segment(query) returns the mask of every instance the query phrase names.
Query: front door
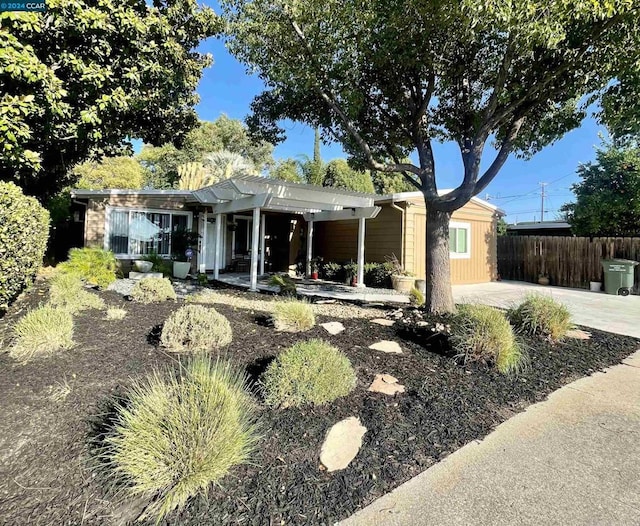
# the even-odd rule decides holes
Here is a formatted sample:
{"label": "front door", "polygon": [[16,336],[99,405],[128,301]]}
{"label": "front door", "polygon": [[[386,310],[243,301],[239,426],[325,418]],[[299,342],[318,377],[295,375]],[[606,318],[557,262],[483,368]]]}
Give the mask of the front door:
{"label": "front door", "polygon": [[[203,233],[204,231],[204,222],[201,218],[200,225],[200,232],[203,237],[201,240],[201,246],[204,246],[204,253],[203,258],[205,265],[205,270],[213,270],[215,262],[216,225],[215,222],[215,217],[209,216],[206,231],[206,240]],[[220,267],[222,270],[225,266],[225,228],[224,215],[220,231],[221,233],[220,250],[221,260]]]}

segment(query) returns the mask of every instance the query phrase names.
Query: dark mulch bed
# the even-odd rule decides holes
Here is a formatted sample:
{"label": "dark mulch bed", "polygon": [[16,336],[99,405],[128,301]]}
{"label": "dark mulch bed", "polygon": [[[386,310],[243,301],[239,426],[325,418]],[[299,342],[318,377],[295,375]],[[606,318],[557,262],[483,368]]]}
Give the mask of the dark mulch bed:
{"label": "dark mulch bed", "polygon": [[[231,320],[235,339],[226,354],[256,374],[269,357],[301,338],[322,337],[330,340],[348,355],[357,371],[358,385],[353,394],[323,408],[261,410],[264,438],[251,466],[240,467],[223,480],[222,487],[212,489],[207,500],[195,499],[185,510],[170,517],[166,524],[204,525],[245,524],[329,524],[346,517],[470,441],[481,438],[506,419],[568,382],[621,361],[639,347],[637,340],[589,329],[593,336],[589,341],[574,340],[553,346],[541,341],[530,342],[531,369],[517,378],[507,378],[484,366],[463,367],[398,335],[393,328],[379,326],[362,319],[341,320],[348,329],[337,336],[329,336],[320,326],[302,336],[280,333],[256,322],[257,313],[225,305],[217,308]],[[121,393],[131,378],[147,373],[153,365],[170,365],[175,361],[154,345],[153,330],[180,304],[168,303],[147,306],[127,303],[115,293],[100,293],[110,305],[124,305],[130,313],[123,321],[107,321],[94,312],[77,316],[75,349],[19,367],[5,354],[0,355],[0,460],[0,524],[112,524],[113,502],[89,468],[88,440],[105,417],[104,402],[110,394]],[[361,452],[347,469],[329,474],[320,467],[319,450],[327,429],[342,418],[356,415],[368,429]],[[408,390],[395,398],[365,391],[376,373],[392,373]],[[0,320],[0,331],[5,330],[26,308],[45,300],[44,285],[40,282]],[[366,348],[379,339],[398,340],[405,352],[401,355],[386,355]],[[52,401],[50,387],[66,380],[72,391],[64,401]]]}

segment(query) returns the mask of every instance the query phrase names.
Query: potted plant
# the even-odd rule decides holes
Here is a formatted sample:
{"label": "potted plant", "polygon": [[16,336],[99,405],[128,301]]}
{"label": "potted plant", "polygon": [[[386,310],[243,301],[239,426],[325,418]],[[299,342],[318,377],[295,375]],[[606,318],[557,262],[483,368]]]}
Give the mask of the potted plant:
{"label": "potted plant", "polygon": [[393,289],[398,292],[405,293],[410,293],[415,285],[415,277],[412,273],[405,270],[400,263],[394,253],[392,256],[386,258],[392,269],[391,280]]}
{"label": "potted plant", "polygon": [[311,269],[311,279],[315,280],[319,279],[319,270],[321,265],[322,259],[323,258],[318,257],[317,258],[313,258],[310,263]]}
{"label": "potted plant", "polygon": [[229,222],[228,224],[227,222],[227,227],[228,231],[232,232],[237,230],[238,224],[235,222]]}
{"label": "potted plant", "polygon": [[173,268],[173,277],[180,279],[185,279],[189,273],[191,266],[191,259],[195,253],[193,247],[197,246],[200,235],[196,232],[185,229],[177,229],[172,234],[171,240],[172,246]]}
{"label": "potted plant", "polygon": [[550,283],[550,279],[548,275],[543,272],[539,274],[538,279],[538,284],[545,286],[548,286]]}

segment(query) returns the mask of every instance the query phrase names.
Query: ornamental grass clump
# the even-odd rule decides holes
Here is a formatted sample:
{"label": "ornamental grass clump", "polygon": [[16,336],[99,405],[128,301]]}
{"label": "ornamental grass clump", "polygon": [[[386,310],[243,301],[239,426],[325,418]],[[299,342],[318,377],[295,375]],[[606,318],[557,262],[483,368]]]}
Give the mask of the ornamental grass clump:
{"label": "ornamental grass clump", "polygon": [[124,319],[127,315],[127,311],[122,308],[112,307],[108,308],[105,314],[105,320],[115,321]]}
{"label": "ornamental grass clump", "polygon": [[467,304],[459,306],[452,325],[451,344],[460,356],[464,357],[465,362],[483,362],[495,365],[501,373],[507,374],[517,373],[526,366],[526,356],[517,340],[512,327],[503,312],[495,308],[484,305]]}
{"label": "ornamental grass clump", "polygon": [[307,404],[321,405],[347,395],[352,392],[356,384],[356,375],[348,358],[336,348],[323,340],[313,339],[305,342],[300,342],[285,350],[269,365],[262,378],[265,396],[265,401],[268,405],[280,407],[298,406]]}
{"label": "ornamental grass clump", "polygon": [[422,306],[425,302],[424,295],[418,288],[415,287],[411,289],[409,294],[409,298],[411,305],[418,307]]}
{"label": "ornamental grass clump", "polygon": [[115,422],[101,453],[116,485],[123,485],[133,497],[149,497],[153,499],[141,518],[153,518],[158,522],[172,510],[182,508],[190,498],[198,494],[205,494],[211,485],[219,482],[235,466],[248,461],[259,439],[255,417],[255,405],[248,393],[244,374],[224,362],[213,361],[201,354],[181,368],[179,373],[155,371],[145,380],[135,382],[125,403],[117,406]]}
{"label": "ornamental grass clump", "polygon": [[564,338],[567,332],[572,329],[573,325],[570,312],[564,305],[554,300],[551,296],[540,294],[529,294],[520,305],[510,310],[508,314],[511,321],[518,331],[530,335],[537,335],[545,337],[552,341],[558,341]]}
{"label": "ornamental grass clump", "polygon": [[73,338],[73,320],[70,312],[48,306],[43,306],[29,312],[14,325],[14,341],[9,353],[12,358],[24,363],[39,355],[53,354],[58,351],[68,349],[74,345]]}
{"label": "ornamental grass clump", "polygon": [[74,313],[89,309],[102,309],[106,306],[104,300],[94,293],[86,290],[82,281],[78,275],[71,273],[56,272],[51,280],[50,289],[50,305]]}
{"label": "ornamental grass clump", "polygon": [[314,313],[311,306],[308,302],[293,299],[275,302],[274,306],[273,319],[276,330],[288,332],[301,332],[306,331],[314,327],[316,322]]}
{"label": "ornamental grass clump", "polygon": [[117,262],[113,252],[95,247],[87,247],[85,248],[74,248],[69,251],[68,261],[62,263],[57,267],[61,272],[74,274],[78,276],[88,284],[101,288],[105,288],[110,284],[116,280]]}
{"label": "ornamental grass clump", "polygon": [[170,279],[164,278],[148,277],[150,278],[144,278],[137,282],[133,288],[131,295],[134,301],[146,304],[178,299]]}
{"label": "ornamental grass clump", "polygon": [[200,305],[186,305],[174,312],[166,321],[163,326],[160,342],[168,351],[181,353],[186,352],[205,352],[214,351],[230,344],[232,340],[232,328],[226,317],[219,313],[213,308]]}

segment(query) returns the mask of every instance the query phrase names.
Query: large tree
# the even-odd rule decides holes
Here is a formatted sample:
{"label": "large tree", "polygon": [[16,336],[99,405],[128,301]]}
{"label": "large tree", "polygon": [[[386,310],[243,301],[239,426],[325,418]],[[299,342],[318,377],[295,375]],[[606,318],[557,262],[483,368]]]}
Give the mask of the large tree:
{"label": "large tree", "polygon": [[[320,127],[328,140],[339,140],[347,151],[374,171],[403,173],[423,194],[427,208],[426,249],[427,309],[447,312],[454,308],[450,284],[448,225],[451,214],[488,186],[511,153],[528,157],[582,123],[589,105],[606,93],[610,105],[616,98],[616,83],[623,83],[627,102],[637,108],[638,99],[637,66],[639,57],[640,19],[637,0],[372,0],[367,2],[346,0],[223,0],[230,50],[260,76],[268,88],[254,100],[250,125],[273,142],[282,137],[279,119],[291,119]],[[432,141],[454,141],[459,146],[461,160],[460,185],[445,196],[438,193]],[[483,162],[483,154],[490,144],[497,151]]]}
{"label": "large tree", "polygon": [[126,150],[128,138],[140,138],[155,145],[170,141],[182,142],[183,135],[196,125],[197,118],[193,108],[198,100],[195,90],[203,69],[211,63],[211,57],[194,51],[202,40],[217,33],[220,28],[219,20],[211,9],[199,6],[195,0],[157,0],[151,3],[140,0],[117,2],[113,0],[48,0],[46,13],[0,13],[0,86],[0,179],[16,181],[28,193],[45,199],[72,182],[73,166],[94,156],[110,155]]}
{"label": "large tree", "polygon": [[263,172],[273,166],[274,162],[272,155],[273,145],[265,141],[251,139],[243,122],[232,118],[222,115],[214,121],[201,121],[194,129],[187,133],[179,149],[172,142],[159,146],[145,145],[139,156],[140,161],[153,173],[153,183],[157,188],[170,187],[176,184],[179,178],[177,170],[180,165],[193,162],[206,164],[208,155],[217,152],[226,151],[243,157],[259,172]]}
{"label": "large tree", "polygon": [[595,162],[584,164],[579,167],[577,172],[582,180],[572,187],[576,197],[576,202],[564,205],[562,209],[571,225],[573,233],[580,236],[640,236],[640,148],[619,148],[609,145],[597,150]]}

